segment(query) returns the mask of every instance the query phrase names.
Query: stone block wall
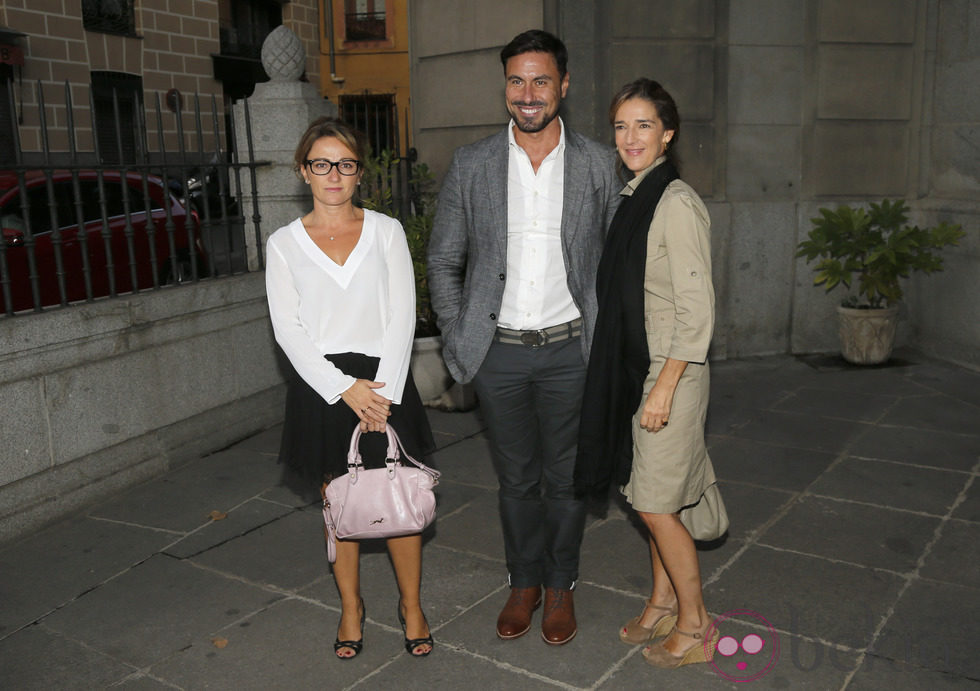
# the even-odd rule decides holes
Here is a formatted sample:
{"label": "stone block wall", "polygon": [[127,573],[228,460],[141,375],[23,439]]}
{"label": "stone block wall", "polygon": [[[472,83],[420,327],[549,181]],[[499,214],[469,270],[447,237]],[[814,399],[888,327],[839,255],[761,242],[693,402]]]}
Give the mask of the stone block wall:
{"label": "stone block wall", "polygon": [[0,393],[5,419],[0,431],[0,542],[11,539],[113,492],[232,443],[281,420],[284,398],[283,378],[268,319],[263,272],[195,284],[0,320]]}
{"label": "stone block wall", "polygon": [[[421,48],[412,59],[415,123],[421,156],[441,174],[454,148],[498,129],[506,120],[496,53],[513,35],[526,28],[546,28],[563,37],[569,49],[570,90],[562,115],[573,128],[612,144],[606,113],[611,95],[624,83],[643,75],[661,81],[676,98],[682,119],[679,147],[683,175],[705,199],[712,217],[713,268],[718,307],[712,357],[836,351],[836,306],[845,293],[813,287],[813,269],[795,258],[795,249],[821,207],[903,198],[912,206],[912,223],[960,222],[969,235],[959,247],[946,249],[946,273],[909,280],[898,342],[974,368],[980,368],[980,321],[975,293],[980,283],[980,91],[972,87],[980,78],[980,3],[968,0],[652,0],[648,2],[573,0],[520,4],[524,11],[489,15],[481,2],[451,3],[454,21],[475,30],[462,32],[460,45],[423,31],[422,15],[432,21],[449,3],[419,0],[424,12],[413,19],[413,38],[421,36]],[[463,97],[445,100],[444,83],[458,83]]]}

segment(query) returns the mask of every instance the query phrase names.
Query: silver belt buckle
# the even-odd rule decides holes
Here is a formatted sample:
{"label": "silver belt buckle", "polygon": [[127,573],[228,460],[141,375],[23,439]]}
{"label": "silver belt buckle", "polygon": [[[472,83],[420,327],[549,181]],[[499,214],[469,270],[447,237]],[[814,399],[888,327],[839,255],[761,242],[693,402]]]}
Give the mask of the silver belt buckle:
{"label": "silver belt buckle", "polygon": [[533,347],[539,347],[547,344],[549,337],[545,330],[537,330],[533,331],[526,331],[522,333],[520,339],[522,344]]}

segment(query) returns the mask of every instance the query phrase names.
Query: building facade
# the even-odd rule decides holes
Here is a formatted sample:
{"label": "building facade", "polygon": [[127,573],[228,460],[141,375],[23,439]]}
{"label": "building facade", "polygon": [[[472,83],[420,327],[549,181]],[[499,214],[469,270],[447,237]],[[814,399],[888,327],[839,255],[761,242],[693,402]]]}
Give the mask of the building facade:
{"label": "building facade", "polygon": [[[441,175],[455,147],[500,129],[506,123],[499,49],[525,28],[544,28],[562,37],[569,49],[570,90],[562,113],[572,127],[612,145],[607,109],[613,92],[640,75],[660,80],[677,100],[682,120],[679,148],[683,175],[705,199],[712,215],[714,272],[718,309],[712,353],[717,357],[832,351],[837,349],[835,306],[843,295],[812,286],[813,270],[793,255],[819,208],[843,203],[906,198],[916,224],[961,223],[967,234],[958,247],[945,249],[946,271],[909,280],[898,341],[943,358],[980,369],[980,304],[975,300],[980,278],[980,91],[967,85],[980,81],[980,3],[951,0],[651,0],[645,2],[580,0],[494,1],[413,0],[411,13],[413,126],[419,154]],[[453,31],[432,31],[433,26],[453,26]]]}
{"label": "building facade", "polygon": [[365,132],[375,153],[386,148],[404,156],[412,145],[410,111],[410,71],[408,29],[409,0],[322,0],[323,31],[321,65],[321,92],[340,107],[341,118]]}
{"label": "building facade", "polygon": [[[259,59],[262,42],[270,30],[284,23],[300,37],[306,49],[307,81],[319,82],[319,21],[317,0],[5,0],[0,10],[0,161],[13,163],[15,133],[26,158],[38,160],[46,145],[56,158],[71,149],[68,124],[72,125],[80,158],[94,158],[97,144],[102,163],[144,162],[160,149],[155,109],[160,98],[162,133],[169,150],[177,150],[178,114],[186,148],[195,149],[192,118],[195,97],[200,99],[202,111],[210,115],[212,97],[221,123],[232,101],[250,94],[256,82],[267,80]],[[205,132],[205,152],[229,146],[222,127],[216,143],[211,130]],[[67,104],[71,100],[74,122],[69,124]],[[117,117],[122,143],[115,141]],[[42,129],[48,131],[48,142],[42,142]],[[44,103],[43,126],[40,100]]]}

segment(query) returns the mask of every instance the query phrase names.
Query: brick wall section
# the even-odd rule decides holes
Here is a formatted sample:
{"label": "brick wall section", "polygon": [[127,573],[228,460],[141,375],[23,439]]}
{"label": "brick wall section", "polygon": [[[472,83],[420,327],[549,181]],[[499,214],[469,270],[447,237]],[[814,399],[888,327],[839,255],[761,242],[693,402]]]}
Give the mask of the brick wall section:
{"label": "brick wall section", "polygon": [[295,33],[304,44],[306,55],[306,78],[309,83],[319,86],[320,46],[320,12],[319,8],[320,0],[296,0],[282,6],[283,23]]}
{"label": "brick wall section", "polygon": [[[0,6],[0,23],[28,35],[19,40],[24,49],[23,85],[14,82],[18,110],[23,106],[23,123],[19,129],[23,151],[38,152],[42,149],[36,83],[42,83],[50,145],[55,152],[68,150],[65,81],[69,83],[75,113],[76,145],[80,152],[93,151],[89,97],[90,71],[105,70],[141,75],[143,82],[149,151],[158,151],[156,100],[173,87],[181,91],[184,101],[182,112],[186,148],[196,150],[194,95],[198,93],[205,121],[210,122],[211,98],[215,98],[219,119],[223,120],[224,107],[221,83],[214,79],[211,55],[220,53],[218,0],[144,0],[136,3],[136,38],[89,31],[83,29],[80,0],[4,0]],[[319,47],[319,0],[298,0],[283,5],[283,21],[303,40],[307,53],[307,79],[318,85]],[[177,150],[176,116],[163,106],[163,129],[168,150]],[[205,148],[214,148],[206,126]]]}

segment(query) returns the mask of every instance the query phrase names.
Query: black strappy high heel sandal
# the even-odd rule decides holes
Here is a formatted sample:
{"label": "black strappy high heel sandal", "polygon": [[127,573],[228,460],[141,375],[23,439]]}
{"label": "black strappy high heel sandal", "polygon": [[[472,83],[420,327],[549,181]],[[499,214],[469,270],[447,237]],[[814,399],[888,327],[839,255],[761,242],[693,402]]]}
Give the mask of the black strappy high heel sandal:
{"label": "black strappy high heel sandal", "polygon": [[[366,609],[362,598],[361,603],[362,614],[360,620],[361,640],[351,640],[341,641],[338,636],[334,644],[334,650],[338,659],[345,660],[349,660],[355,658],[361,651],[363,647],[363,636],[364,624],[366,616]],[[354,651],[354,654],[349,656],[342,656],[338,654],[341,648],[349,648]]]}
{"label": "black strappy high heel sandal", "polygon": [[[427,656],[431,653],[434,648],[434,641],[430,630],[430,635],[426,637],[414,639],[407,638],[407,629],[405,619],[401,612],[401,603],[399,600],[398,611],[398,618],[403,630],[405,648],[409,655],[419,658]],[[429,649],[424,652],[415,653],[416,649],[424,645],[428,645]],[[428,628],[427,618],[426,623]]]}

